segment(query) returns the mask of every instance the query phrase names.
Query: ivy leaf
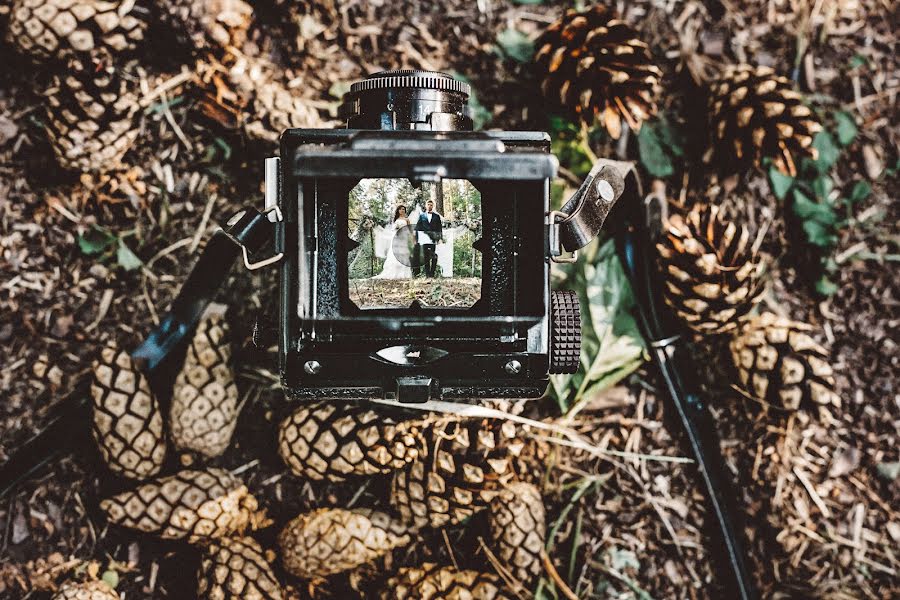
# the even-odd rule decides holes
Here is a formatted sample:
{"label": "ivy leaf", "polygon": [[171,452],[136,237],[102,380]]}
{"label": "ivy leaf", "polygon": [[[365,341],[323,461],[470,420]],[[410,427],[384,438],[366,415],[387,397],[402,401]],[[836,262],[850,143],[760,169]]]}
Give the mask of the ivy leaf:
{"label": "ivy leaf", "polygon": [[127,271],[131,271],[141,267],[143,263],[124,242],[120,240],[117,252],[117,261],[119,265]]}
{"label": "ivy leaf", "polygon": [[850,206],[866,199],[871,194],[871,187],[867,181],[860,181],[855,184],[847,201]]}
{"label": "ivy leaf", "polygon": [[792,186],[794,182],[794,178],[779,171],[776,167],[772,166],[769,170],[769,177],[772,190],[777,199],[784,200]]}
{"label": "ivy leaf", "polygon": [[818,293],[823,296],[831,296],[839,290],[838,286],[827,277],[823,276],[815,283],[815,288]]}
{"label": "ivy leaf", "polygon": [[838,158],[840,153],[840,148],[836,145],[832,136],[828,132],[823,130],[816,135],[813,141],[813,146],[818,152],[818,157],[815,161],[817,171],[821,174],[825,174],[834,165]]}
{"label": "ivy leaf", "polygon": [[847,146],[857,137],[858,130],[852,115],[846,112],[840,111],[835,113],[835,117],[837,128],[837,135],[839,143],[843,146]]}
{"label": "ivy leaf", "polygon": [[666,151],[660,138],[653,124],[645,123],[638,134],[638,146],[640,159],[642,164],[652,176],[659,178],[668,177],[674,173],[674,168],[670,156]]}
{"label": "ivy leaf", "polygon": [[497,35],[497,44],[504,55],[520,63],[525,63],[530,61],[534,52],[533,44],[526,34],[512,28],[508,28]]}
{"label": "ivy leaf", "polygon": [[95,255],[100,254],[107,250],[118,239],[113,235],[103,229],[95,226],[78,237],[79,250],[86,255]]}

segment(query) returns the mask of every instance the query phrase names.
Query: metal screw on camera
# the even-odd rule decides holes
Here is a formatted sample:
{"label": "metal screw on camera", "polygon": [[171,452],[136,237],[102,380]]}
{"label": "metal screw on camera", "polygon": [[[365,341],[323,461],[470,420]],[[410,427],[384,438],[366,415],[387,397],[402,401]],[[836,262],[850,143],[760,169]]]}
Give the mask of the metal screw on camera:
{"label": "metal screw on camera", "polygon": [[309,360],[304,365],[304,371],[310,375],[314,375],[318,374],[321,370],[322,366],[318,361],[314,360]]}
{"label": "metal screw on camera", "polygon": [[515,375],[520,373],[522,369],[522,364],[517,360],[511,360],[505,364],[505,370],[509,375]]}

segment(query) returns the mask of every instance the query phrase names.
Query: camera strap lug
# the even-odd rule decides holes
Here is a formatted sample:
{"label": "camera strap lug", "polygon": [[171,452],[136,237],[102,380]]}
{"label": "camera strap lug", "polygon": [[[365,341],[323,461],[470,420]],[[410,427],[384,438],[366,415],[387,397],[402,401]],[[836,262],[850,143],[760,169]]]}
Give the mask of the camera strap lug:
{"label": "camera strap lug", "polygon": [[[237,213],[227,221],[224,228],[216,231],[207,243],[166,314],[131,355],[145,373],[150,374],[191,335],[195,326],[216,294],[238,256],[242,253],[245,266],[252,271],[275,263],[284,256],[275,234],[276,228],[283,218],[280,208],[276,205],[262,211],[249,207]],[[276,238],[276,247],[273,256],[252,263],[250,257],[271,242]],[[270,214],[276,218],[274,224],[270,219]]]}
{"label": "camera strap lug", "polygon": [[[558,223],[559,233],[559,244],[564,251],[574,252],[590,243],[599,233],[612,208],[625,191],[625,179],[634,169],[633,163],[604,159],[598,159],[580,187],[559,211],[555,211],[550,215],[565,215]],[[556,262],[573,262],[566,259],[552,258]],[[551,238],[553,227],[555,223],[551,222]],[[551,245],[551,257],[553,257],[553,245]]]}

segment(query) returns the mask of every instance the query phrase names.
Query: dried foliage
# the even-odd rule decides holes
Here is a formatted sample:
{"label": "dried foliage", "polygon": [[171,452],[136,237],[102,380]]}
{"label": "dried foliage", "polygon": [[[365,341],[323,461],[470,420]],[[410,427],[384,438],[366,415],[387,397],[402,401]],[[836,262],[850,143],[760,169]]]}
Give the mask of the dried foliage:
{"label": "dried foliage", "polygon": [[596,121],[604,125],[612,137],[619,138],[622,118],[635,131],[656,112],[656,103],[662,71],[654,62],[648,45],[640,39],[639,34],[603,4],[596,4],[582,13],[570,8],[562,18],[550,25],[537,41],[534,60],[538,74],[542,79],[542,90],[551,107],[564,110],[591,125]]}
{"label": "dried foliage", "polygon": [[109,344],[102,349],[99,359],[94,363],[91,390],[93,401],[93,434],[103,459],[113,473],[135,479],[143,479],[156,475],[162,467],[167,452],[161,411],[145,377],[136,367],[127,352]]}
{"label": "dried foliage", "polygon": [[240,47],[246,38],[248,29],[252,23],[253,10],[251,6],[242,0],[154,0],[154,7],[160,22],[175,34],[181,43],[196,52],[222,50],[232,46]]}

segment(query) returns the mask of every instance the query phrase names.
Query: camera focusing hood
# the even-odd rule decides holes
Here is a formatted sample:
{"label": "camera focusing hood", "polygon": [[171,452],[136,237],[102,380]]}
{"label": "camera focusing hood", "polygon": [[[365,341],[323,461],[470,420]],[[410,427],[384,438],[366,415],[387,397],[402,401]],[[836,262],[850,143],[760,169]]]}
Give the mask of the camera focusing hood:
{"label": "camera focusing hood", "polygon": [[349,92],[344,95],[339,114],[346,122],[349,129],[451,131],[469,131],[474,129],[468,106],[470,86],[466,83],[442,72],[416,70],[394,70],[375,73],[360,81],[353,83]]}

